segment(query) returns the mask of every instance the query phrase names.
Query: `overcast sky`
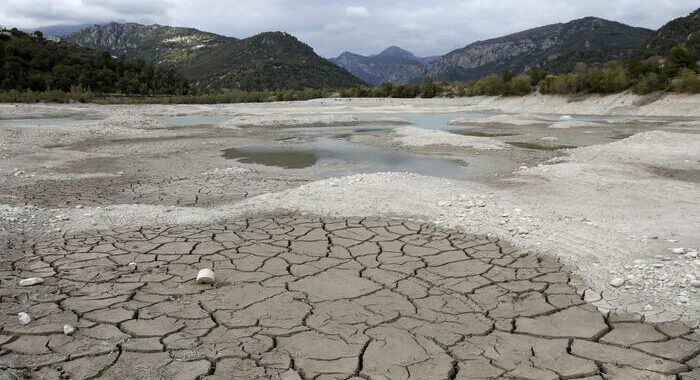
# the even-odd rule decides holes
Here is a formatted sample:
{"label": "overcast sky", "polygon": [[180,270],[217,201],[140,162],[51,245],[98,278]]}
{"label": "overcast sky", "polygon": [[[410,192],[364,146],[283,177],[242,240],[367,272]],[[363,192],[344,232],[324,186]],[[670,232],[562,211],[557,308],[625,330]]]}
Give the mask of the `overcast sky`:
{"label": "overcast sky", "polygon": [[192,27],[225,35],[241,38],[265,31],[278,30],[289,32],[313,47],[318,54],[327,57],[335,56],[344,51],[350,51],[362,54],[374,54],[391,45],[398,45],[419,55],[439,55],[478,40],[487,39],[538,26],[589,16],[595,16],[643,27],[657,28],[669,20],[689,13],[700,5],[697,0],[465,0],[458,1],[442,0],[353,0],[110,0],[0,0],[0,24],[8,27],[33,28],[44,25],[98,23],[110,21],[128,21]]}

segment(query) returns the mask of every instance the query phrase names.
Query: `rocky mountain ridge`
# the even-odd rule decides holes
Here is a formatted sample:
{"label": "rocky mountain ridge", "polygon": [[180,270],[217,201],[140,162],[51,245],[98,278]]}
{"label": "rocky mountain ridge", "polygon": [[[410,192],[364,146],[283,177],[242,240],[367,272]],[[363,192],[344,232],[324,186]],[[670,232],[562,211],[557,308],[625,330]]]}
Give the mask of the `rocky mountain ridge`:
{"label": "rocky mountain ridge", "polygon": [[455,50],[430,63],[424,73],[440,80],[473,80],[490,74],[511,71],[518,73],[523,72],[529,67],[538,66],[553,72],[562,72],[570,70],[576,62],[600,63],[613,59],[621,59],[627,57],[645,41],[652,33],[650,29],[638,28],[594,17],[588,17],[568,22],[544,26],[501,37],[473,43],[463,48]]}
{"label": "rocky mountain ridge", "polygon": [[397,84],[401,84],[418,80],[424,74],[426,64],[440,57],[418,57],[408,51],[396,46],[391,46],[380,53],[375,55],[367,56],[346,52],[330,60],[344,68],[356,76],[369,84],[378,85],[384,82],[389,82]]}

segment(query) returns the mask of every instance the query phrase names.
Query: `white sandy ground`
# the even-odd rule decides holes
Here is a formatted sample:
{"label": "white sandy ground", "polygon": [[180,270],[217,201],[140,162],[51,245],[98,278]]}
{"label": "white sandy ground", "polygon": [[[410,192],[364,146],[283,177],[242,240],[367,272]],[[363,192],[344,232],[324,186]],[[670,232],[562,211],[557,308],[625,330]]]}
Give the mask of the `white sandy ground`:
{"label": "white sandy ground", "polygon": [[[536,167],[523,168],[511,179],[508,186],[490,187],[486,185],[403,173],[364,174],[319,181],[281,192],[262,195],[237,204],[207,209],[136,205],[128,205],[66,210],[52,222],[58,228],[75,230],[155,223],[200,223],[255,213],[285,211],[337,216],[382,216],[411,217],[458,229],[505,238],[521,248],[560,255],[575,267],[580,278],[594,290],[586,294],[587,299],[604,309],[620,308],[643,313],[651,320],[687,319],[695,322],[700,314],[700,293],[689,282],[700,277],[700,259],[691,257],[693,249],[700,248],[700,186],[698,182],[678,180],[652,173],[653,168],[672,170],[697,170],[700,159],[700,135],[654,131],[639,134],[613,143],[569,150],[570,156]],[[690,254],[673,254],[668,249],[686,246]],[[622,287],[614,287],[609,284],[614,277],[626,280]],[[220,175],[234,175],[241,170],[220,170]]]}
{"label": "white sandy ground", "polygon": [[551,124],[549,128],[559,129],[580,128],[600,127],[604,127],[605,124],[590,122],[582,121],[575,121],[570,120],[566,121],[558,121]]}
{"label": "white sandy ground", "polygon": [[478,150],[483,150],[506,149],[509,145],[493,138],[461,135],[439,130],[435,130],[413,127],[404,127],[393,130],[393,134],[398,135],[394,140],[406,146],[417,146],[446,145],[464,147],[469,147]]}
{"label": "white sandy ground", "polygon": [[412,99],[340,98],[318,99],[302,102],[281,102],[271,103],[184,105],[121,105],[105,106],[90,104],[0,104],[0,115],[4,118],[52,117],[58,114],[95,118],[104,117],[118,111],[129,111],[141,114],[157,116],[224,115],[266,115],[283,114],[288,115],[382,113],[401,113],[486,112],[520,114],[531,114],[540,113],[568,115],[627,115],[633,118],[642,118],[646,116],[685,117],[700,117],[700,95],[674,94],[640,96],[628,93],[611,95],[594,95],[581,99],[572,99],[562,96],[532,94],[524,97],[492,97],[486,96],[446,99]]}
{"label": "white sandy ground", "polygon": [[11,127],[0,128],[0,151],[15,145],[24,145],[27,140],[40,145],[55,145],[68,144],[90,138],[110,136],[129,136],[140,135],[144,136],[151,135],[163,136],[163,131],[149,131],[149,129],[167,127],[165,123],[149,117],[122,110],[100,121],[84,124],[77,126],[73,124],[23,126],[12,129],[12,122],[7,123]]}
{"label": "white sandy ground", "polygon": [[238,115],[231,120],[223,122],[218,124],[218,127],[236,129],[246,127],[294,127],[317,126],[355,125],[360,124],[357,117],[345,115],[313,115],[295,116],[272,114],[266,115]]}
{"label": "white sandy ground", "polygon": [[217,124],[218,127],[230,129],[238,129],[248,127],[287,128],[310,127],[339,126],[352,126],[372,124],[387,125],[407,125],[412,123],[400,118],[388,117],[360,121],[358,117],[346,115],[290,115],[269,114],[265,115],[236,115],[233,119]]}

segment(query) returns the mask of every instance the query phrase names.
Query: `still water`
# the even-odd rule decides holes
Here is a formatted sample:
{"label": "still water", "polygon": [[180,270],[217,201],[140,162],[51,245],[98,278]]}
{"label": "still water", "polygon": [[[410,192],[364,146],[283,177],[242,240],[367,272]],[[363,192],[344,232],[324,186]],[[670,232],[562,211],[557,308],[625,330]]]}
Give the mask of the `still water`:
{"label": "still water", "polygon": [[456,178],[464,177],[467,164],[461,161],[416,155],[394,151],[378,147],[368,146],[341,139],[329,137],[321,137],[310,141],[297,144],[279,145],[273,144],[227,149],[223,151],[223,157],[236,160],[240,162],[292,169],[298,169],[316,166],[326,166],[344,164],[352,164],[349,168],[323,170],[322,174],[328,176],[339,176],[358,173],[393,172],[408,172],[418,174]]}

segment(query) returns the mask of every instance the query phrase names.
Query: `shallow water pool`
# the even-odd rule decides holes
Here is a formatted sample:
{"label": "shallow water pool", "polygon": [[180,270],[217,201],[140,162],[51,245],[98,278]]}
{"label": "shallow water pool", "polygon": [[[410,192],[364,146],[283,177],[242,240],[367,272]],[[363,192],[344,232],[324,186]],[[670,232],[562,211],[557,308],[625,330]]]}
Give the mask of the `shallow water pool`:
{"label": "shallow water pool", "polygon": [[359,173],[394,172],[404,172],[453,178],[460,178],[464,177],[467,164],[461,161],[415,155],[390,150],[378,147],[368,146],[341,139],[329,137],[322,137],[310,141],[297,144],[276,145],[272,144],[228,149],[224,150],[222,156],[229,159],[235,159],[240,162],[292,169],[298,169],[316,166],[327,166],[343,164],[351,164],[350,168],[322,170],[322,174],[328,176],[338,176]]}

